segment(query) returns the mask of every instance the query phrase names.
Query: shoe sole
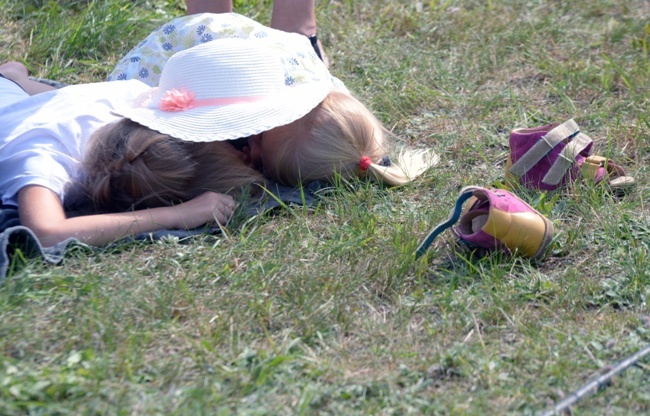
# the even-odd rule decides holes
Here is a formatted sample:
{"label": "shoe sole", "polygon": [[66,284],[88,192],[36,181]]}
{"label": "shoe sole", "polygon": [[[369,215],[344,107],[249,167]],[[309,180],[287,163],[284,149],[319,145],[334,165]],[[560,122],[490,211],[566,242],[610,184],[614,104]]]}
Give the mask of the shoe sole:
{"label": "shoe sole", "polygon": [[[546,252],[552,241],[555,231],[554,227],[551,221],[543,215],[538,213],[544,221],[545,226],[545,230],[543,239],[538,250],[534,254],[531,258],[535,260],[540,260],[545,257]],[[537,212],[536,210],[533,211]]]}

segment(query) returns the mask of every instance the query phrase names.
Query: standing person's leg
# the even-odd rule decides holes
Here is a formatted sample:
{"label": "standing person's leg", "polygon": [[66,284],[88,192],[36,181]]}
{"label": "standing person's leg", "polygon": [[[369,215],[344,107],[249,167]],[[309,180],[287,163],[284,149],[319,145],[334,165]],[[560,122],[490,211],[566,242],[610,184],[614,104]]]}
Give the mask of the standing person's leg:
{"label": "standing person's leg", "polygon": [[273,0],[273,10],[271,22],[271,27],[285,31],[299,33],[309,37],[315,35],[317,27],[315,13],[315,0]]}
{"label": "standing person's leg", "polygon": [[[273,10],[271,23],[271,27],[285,31],[299,33],[309,37],[316,34],[315,0],[275,0],[273,3]],[[214,13],[218,13],[233,12],[232,0],[186,0],[187,11],[187,15],[207,12]]]}
{"label": "standing person's leg", "polygon": [[[317,28],[315,12],[315,0],[274,0],[271,23],[271,27],[277,29],[289,32],[299,33],[308,37],[312,43],[316,52],[326,65],[330,66],[321,44],[316,35]],[[186,0],[187,12],[188,15],[207,12],[214,13],[221,13],[232,12],[232,0]]]}
{"label": "standing person's leg", "polygon": [[186,0],[187,12],[188,15],[207,12],[212,13],[223,13],[232,12],[232,0]]}
{"label": "standing person's leg", "polygon": [[271,23],[271,27],[288,32],[293,32],[305,35],[311,40],[316,52],[326,65],[328,65],[328,61],[323,51],[321,43],[316,37],[317,28],[315,12],[315,0],[273,0],[273,9]]}

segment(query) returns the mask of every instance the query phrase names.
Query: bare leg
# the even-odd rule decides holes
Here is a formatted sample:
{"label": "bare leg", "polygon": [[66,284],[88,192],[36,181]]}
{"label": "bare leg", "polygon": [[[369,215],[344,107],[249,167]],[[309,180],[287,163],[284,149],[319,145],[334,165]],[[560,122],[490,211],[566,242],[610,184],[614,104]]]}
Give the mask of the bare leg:
{"label": "bare leg", "polygon": [[15,82],[19,85],[30,95],[34,95],[42,92],[54,90],[57,88],[28,78],[28,69],[21,63],[13,61],[0,65],[0,74],[9,79]]}
{"label": "bare leg", "polygon": [[[274,0],[271,23],[271,27],[280,30],[297,33],[310,37],[315,36],[317,28],[315,12],[315,0]],[[187,12],[188,15],[206,12],[217,13],[221,13],[232,12],[232,0],[186,0]],[[324,63],[329,67],[329,63],[325,55],[320,41],[317,42]]]}
{"label": "bare leg", "polygon": [[[317,26],[315,12],[315,0],[273,0],[273,9],[271,23],[271,27],[280,30],[302,34],[308,37],[316,36]],[[321,44],[318,40],[318,47],[321,53],[322,59],[326,66],[330,66]]]}
{"label": "bare leg", "polygon": [[311,36],[315,34],[317,29],[315,13],[315,0],[273,0],[273,10],[271,22],[271,27],[288,32],[293,32],[302,34],[306,36]]}
{"label": "bare leg", "polygon": [[207,12],[212,13],[223,13],[232,12],[232,0],[186,0],[187,12],[188,15]]}

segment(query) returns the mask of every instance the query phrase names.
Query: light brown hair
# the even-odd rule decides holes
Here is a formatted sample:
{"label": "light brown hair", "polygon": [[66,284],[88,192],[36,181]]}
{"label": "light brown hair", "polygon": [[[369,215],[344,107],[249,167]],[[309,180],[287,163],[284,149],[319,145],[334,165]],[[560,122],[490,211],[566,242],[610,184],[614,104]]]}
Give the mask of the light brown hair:
{"label": "light brown hair", "polygon": [[125,119],[108,125],[97,131],[91,139],[83,165],[85,178],[81,183],[80,188],[86,199],[92,202],[93,210],[100,212],[113,212],[172,205],[187,201],[207,191],[233,194],[237,195],[247,188],[256,193],[265,182],[263,175],[242,162],[238,151],[228,142],[212,142],[206,143],[184,142]]}

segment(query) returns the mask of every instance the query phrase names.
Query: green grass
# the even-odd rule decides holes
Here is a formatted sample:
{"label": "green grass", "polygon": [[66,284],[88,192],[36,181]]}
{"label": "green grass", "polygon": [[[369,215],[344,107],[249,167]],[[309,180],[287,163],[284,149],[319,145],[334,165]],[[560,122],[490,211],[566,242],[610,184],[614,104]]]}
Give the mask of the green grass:
{"label": "green grass", "polygon": [[[432,146],[441,154],[442,164],[410,186],[388,190],[365,184],[335,189],[317,207],[290,207],[275,214],[234,223],[223,238],[200,237],[187,243],[124,244],[114,249],[72,252],[62,266],[47,266],[33,260],[14,271],[0,291],[0,414],[531,414],[540,412],[602,371],[650,343],[650,194],[647,165],[650,161],[650,5],[645,0],[547,1],[364,1],[318,2],[319,34],[332,63],[331,69],[407,144]],[[502,184],[510,129],[563,121],[571,117],[595,140],[597,152],[623,163],[639,185],[622,198],[586,183],[546,196],[528,191],[519,194],[551,219],[558,231],[549,258],[539,264],[497,253],[479,259],[458,249],[449,233],[435,243],[424,258],[414,262],[412,252],[431,227],[444,219],[462,186]],[[72,83],[102,80],[120,56],[160,23],[184,12],[179,1],[1,1],[0,58],[25,61],[35,75]],[[646,361],[615,378],[606,389],[581,401],[573,410],[580,415],[650,413],[650,364]],[[268,23],[271,1],[237,2],[239,12]]]}

